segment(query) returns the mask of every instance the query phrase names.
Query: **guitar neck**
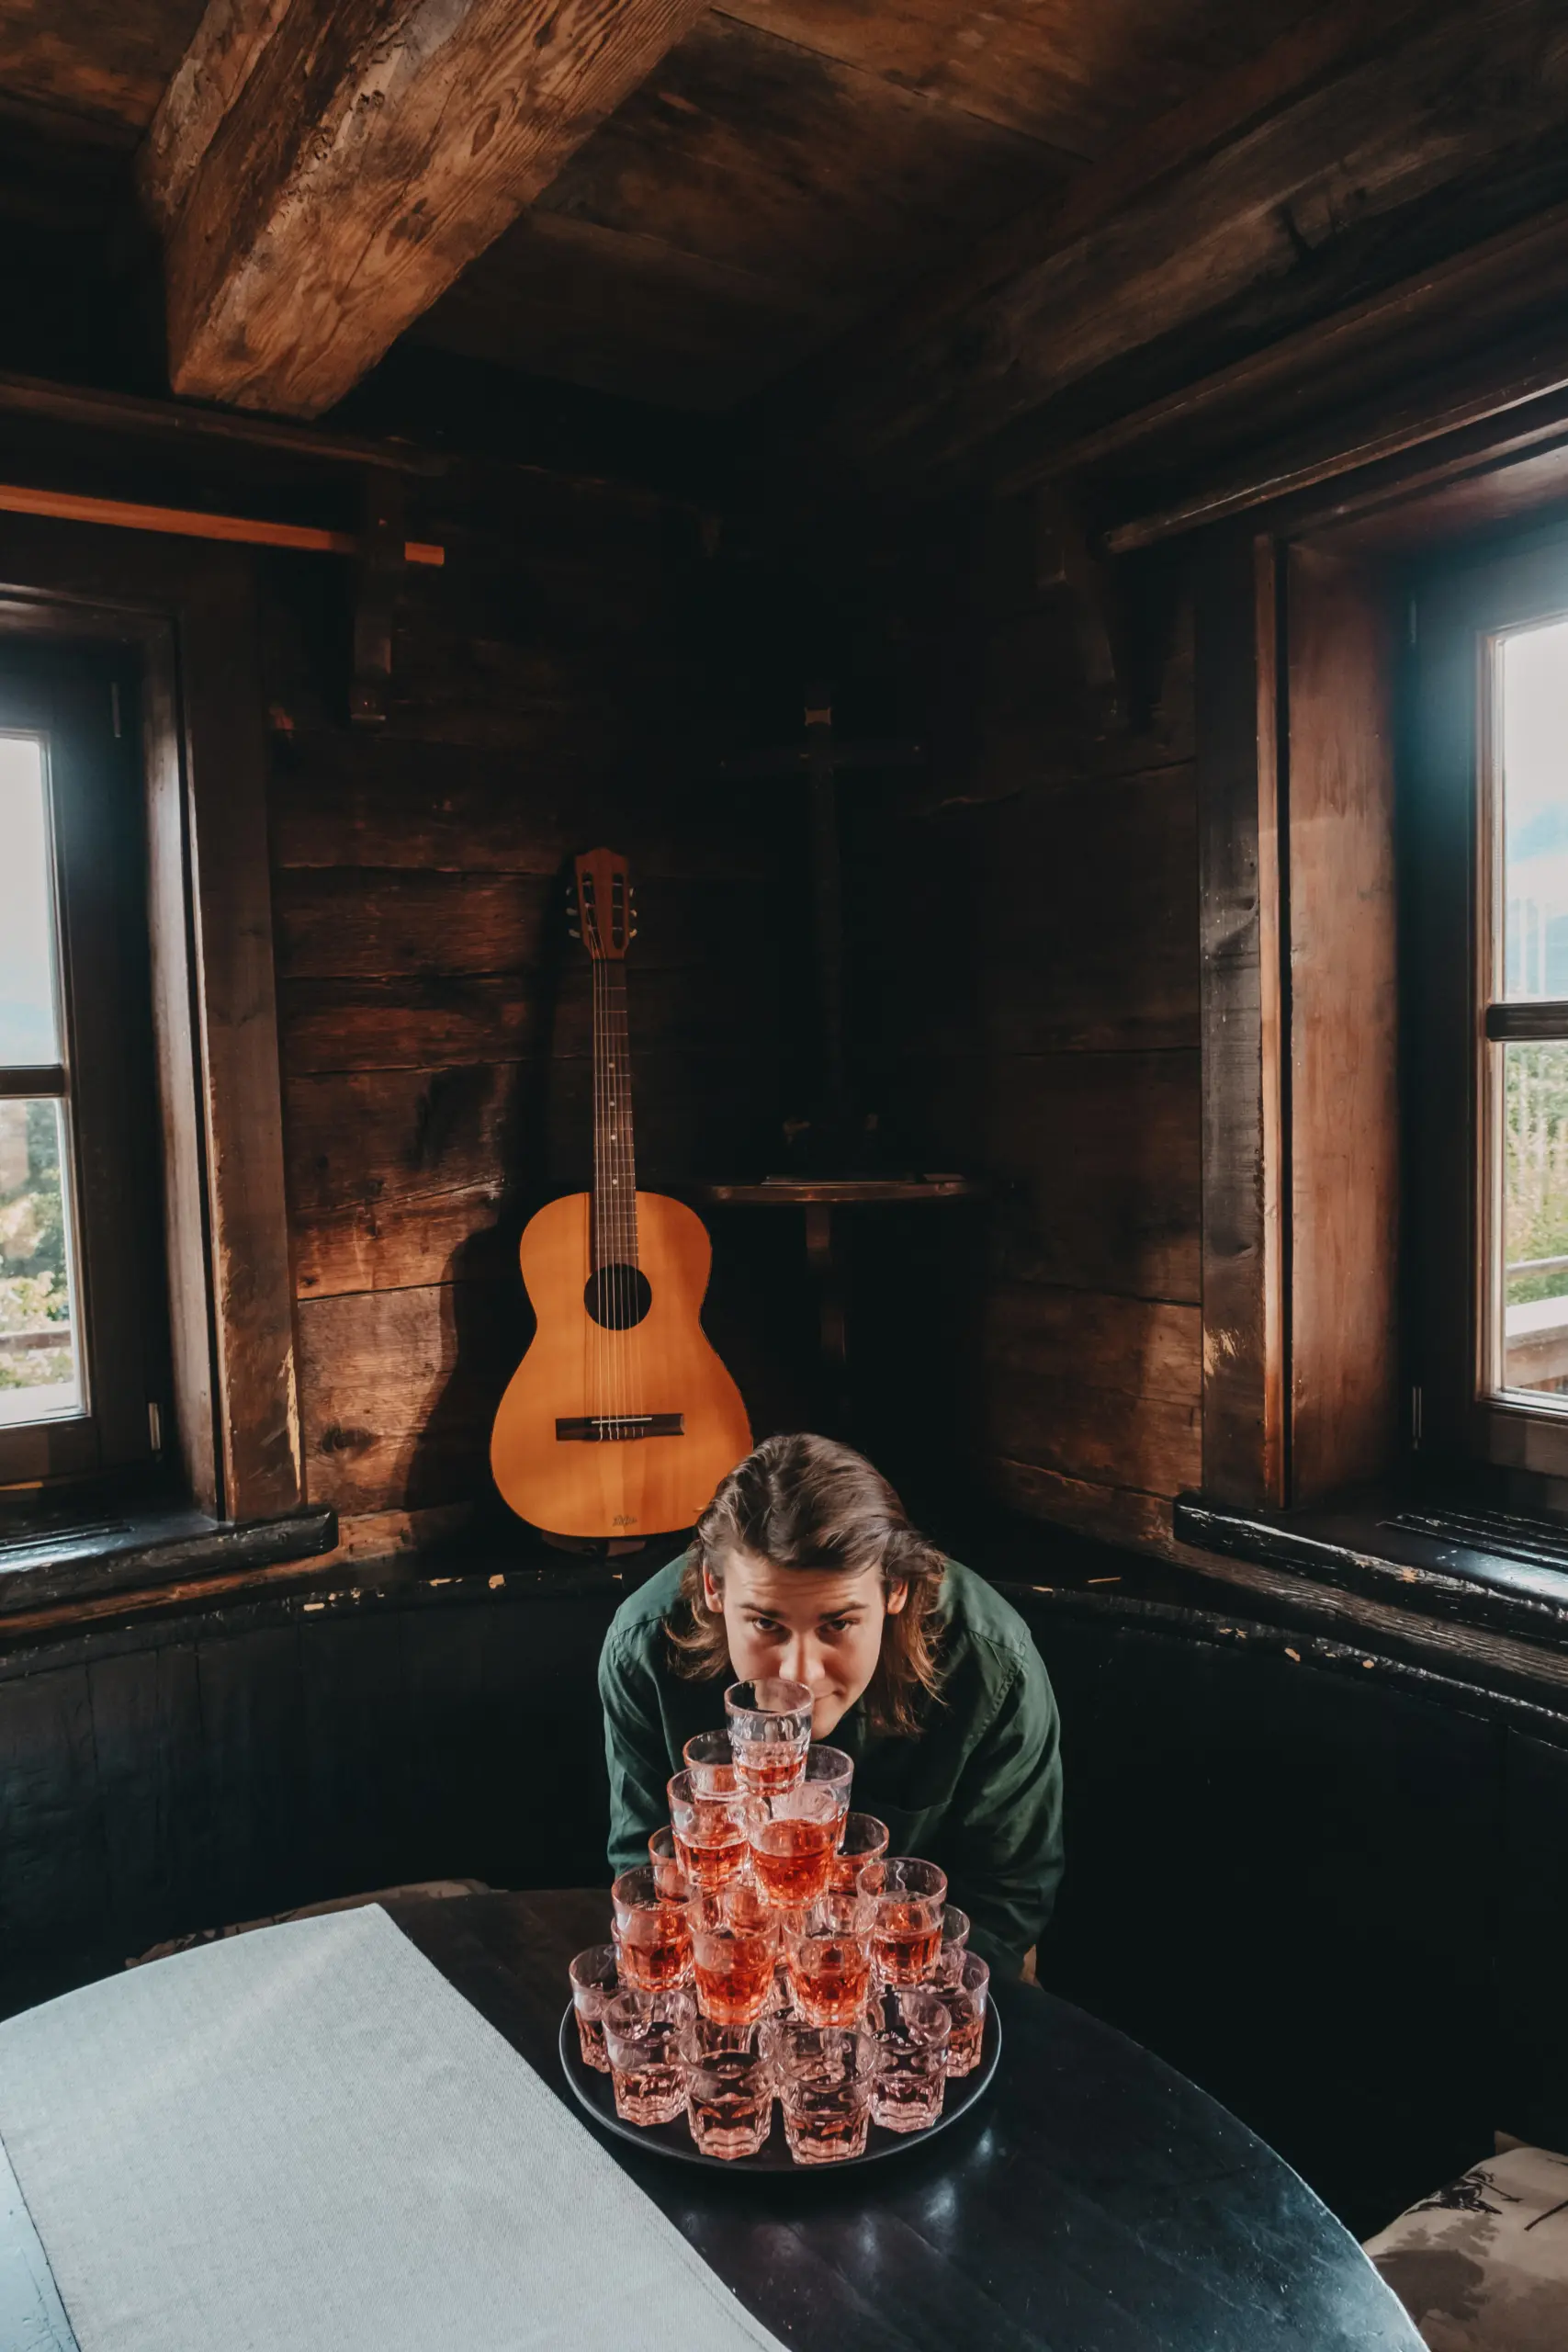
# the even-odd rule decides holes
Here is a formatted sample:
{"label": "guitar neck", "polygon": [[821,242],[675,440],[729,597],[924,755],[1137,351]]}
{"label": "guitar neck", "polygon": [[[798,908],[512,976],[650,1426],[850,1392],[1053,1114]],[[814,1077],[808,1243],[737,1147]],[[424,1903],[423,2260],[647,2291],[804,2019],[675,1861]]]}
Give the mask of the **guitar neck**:
{"label": "guitar neck", "polygon": [[593,965],[593,1170],[592,1245],[593,1267],[637,1264],[637,1226],[631,1080],[625,964],[618,960],[596,960]]}

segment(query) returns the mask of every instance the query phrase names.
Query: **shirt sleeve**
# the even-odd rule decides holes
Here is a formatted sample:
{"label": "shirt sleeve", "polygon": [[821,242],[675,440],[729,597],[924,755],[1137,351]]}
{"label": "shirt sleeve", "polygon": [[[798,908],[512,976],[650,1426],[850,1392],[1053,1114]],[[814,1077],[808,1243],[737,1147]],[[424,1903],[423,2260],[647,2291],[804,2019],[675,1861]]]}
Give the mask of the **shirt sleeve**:
{"label": "shirt sleeve", "polygon": [[648,1838],[668,1822],[667,1785],[671,1770],[655,1678],[645,1657],[612,1628],[600,1653],[598,1681],[604,1718],[609,1791],[608,1860],[613,1875],[648,1860]]}
{"label": "shirt sleeve", "polygon": [[945,1827],[951,1899],[971,1915],[973,1947],[1000,1971],[1015,1975],[1050,1918],[1064,1865],[1060,1735],[1056,1703],[1042,1661],[1022,1657],[985,1733],[964,1764]]}

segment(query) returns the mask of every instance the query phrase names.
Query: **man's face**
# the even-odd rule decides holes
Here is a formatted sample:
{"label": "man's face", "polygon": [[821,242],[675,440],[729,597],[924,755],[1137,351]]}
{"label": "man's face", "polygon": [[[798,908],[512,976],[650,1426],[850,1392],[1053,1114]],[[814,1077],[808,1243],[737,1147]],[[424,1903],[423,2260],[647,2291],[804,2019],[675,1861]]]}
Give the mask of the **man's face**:
{"label": "man's face", "polygon": [[908,1588],[900,1582],[885,1595],[882,1577],[875,1567],[840,1573],[776,1567],[754,1555],[733,1550],[723,1556],[716,1582],[705,1563],[702,1581],[707,1608],[724,1618],[730,1661],[737,1679],[784,1678],[804,1682],[814,1695],[813,1738],[827,1739],[872,1679],[880,1653],[886,1617],[903,1611]]}

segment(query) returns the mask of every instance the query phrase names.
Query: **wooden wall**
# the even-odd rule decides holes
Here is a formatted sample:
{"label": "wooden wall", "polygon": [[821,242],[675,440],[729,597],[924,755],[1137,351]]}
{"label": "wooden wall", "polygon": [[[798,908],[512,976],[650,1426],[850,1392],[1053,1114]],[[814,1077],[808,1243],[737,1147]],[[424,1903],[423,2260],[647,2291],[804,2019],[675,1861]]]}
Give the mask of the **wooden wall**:
{"label": "wooden wall", "polygon": [[987,1488],[1024,1511],[1120,1541],[1169,1550],[1171,1498],[1199,1482],[1200,1316],[1198,956],[1190,597],[1180,578],[1162,571],[1141,581],[1130,708],[1119,714],[1080,601],[1059,577],[1032,501],[1015,500],[988,513],[953,555],[954,600],[928,616],[937,690],[932,772],[916,791],[889,790],[858,854],[889,858],[899,945],[882,941],[868,958],[897,981],[882,991],[880,1024],[889,1096],[932,1165],[972,1170],[992,1185],[983,1252],[966,1305],[964,1445]]}
{"label": "wooden wall", "polygon": [[591,1163],[588,963],[566,938],[566,860],[606,839],[633,861],[642,923],[630,983],[640,1182],[659,1189],[757,1167],[776,1114],[773,1057],[777,979],[764,872],[767,811],[711,782],[726,719],[705,650],[712,569],[700,516],[679,503],[488,464],[464,467],[427,489],[410,528],[446,545],[446,568],[409,573],[398,610],[390,718],[375,734],[345,724],[343,583],[329,568],[280,561],[269,576],[268,680],[274,747],[271,816],[282,1065],[305,1447],[310,1500],[337,1507],[350,1548],[379,1551],[434,1532],[488,1490],[488,1426],[529,1332],[513,1254],[524,1218],[545,1196],[587,1183]]}

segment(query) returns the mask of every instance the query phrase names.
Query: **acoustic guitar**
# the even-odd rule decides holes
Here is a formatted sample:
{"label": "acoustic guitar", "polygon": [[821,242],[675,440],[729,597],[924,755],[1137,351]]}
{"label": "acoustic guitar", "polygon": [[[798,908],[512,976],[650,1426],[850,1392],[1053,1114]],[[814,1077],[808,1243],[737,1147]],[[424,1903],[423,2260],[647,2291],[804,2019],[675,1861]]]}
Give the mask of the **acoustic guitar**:
{"label": "acoustic guitar", "polygon": [[577,927],[592,964],[593,1190],[552,1201],[530,1220],[519,1244],[522,1277],[537,1322],[536,1335],[502,1397],[491,1439],[491,1464],[498,1489],[515,1514],[547,1533],[581,1538],[635,1538],[681,1530],[694,1523],[721,1479],[751,1447],[750,1427],[739,1392],[703,1332],[700,1317],[711,1264],[710,1238],[695,1212],[674,1199],[636,1189],[625,960],[635,932],[635,909],[625,859],[601,848],[575,860]]}

